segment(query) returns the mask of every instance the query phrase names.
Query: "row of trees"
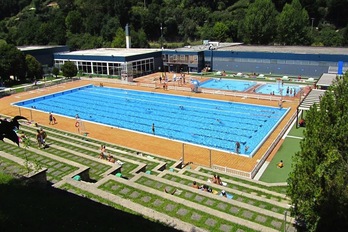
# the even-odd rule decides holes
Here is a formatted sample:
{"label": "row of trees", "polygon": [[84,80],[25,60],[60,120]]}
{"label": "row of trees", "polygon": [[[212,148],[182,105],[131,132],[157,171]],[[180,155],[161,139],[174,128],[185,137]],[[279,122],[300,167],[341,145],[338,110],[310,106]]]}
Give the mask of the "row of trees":
{"label": "row of trees", "polygon": [[295,216],[300,220],[306,231],[346,231],[348,227],[348,116],[347,112],[348,108],[348,72],[343,77],[336,80],[335,84],[321,99],[320,104],[313,106],[306,114],[306,128],[304,132],[305,137],[301,143],[301,151],[294,156],[293,165],[293,170],[288,180],[289,188],[288,194],[292,200],[293,207],[292,210]]}
{"label": "row of trees", "polygon": [[2,0],[0,4],[0,38],[16,45],[25,45],[68,44],[73,50],[102,47],[125,47],[124,27],[127,23],[131,26],[132,46],[137,47],[149,47],[149,41],[159,41],[162,35],[167,42],[187,42],[206,39],[224,42],[243,42],[249,44],[263,44],[310,45],[341,46],[348,45],[348,32],[346,28],[348,21],[348,16],[343,12],[348,6],[347,0],[192,0],[92,0],[58,0],[54,2],[39,0]]}
{"label": "row of trees", "polygon": [[[43,76],[43,68],[39,61],[36,60],[36,58],[29,54],[25,55],[16,47],[13,45],[8,44],[4,41],[0,39],[0,86],[11,86],[14,84],[28,82],[33,82],[42,78]],[[78,72],[76,65],[72,62],[66,62],[61,68],[61,74],[66,77],[70,78],[76,76]],[[52,74],[56,76],[60,74],[59,68],[54,67],[52,70]]]}
{"label": "row of trees", "polygon": [[0,39],[0,85],[11,85],[11,82],[18,82],[32,81],[37,80],[42,78],[43,72],[42,66],[33,56],[29,55],[25,55],[13,45],[8,44],[4,41]]}

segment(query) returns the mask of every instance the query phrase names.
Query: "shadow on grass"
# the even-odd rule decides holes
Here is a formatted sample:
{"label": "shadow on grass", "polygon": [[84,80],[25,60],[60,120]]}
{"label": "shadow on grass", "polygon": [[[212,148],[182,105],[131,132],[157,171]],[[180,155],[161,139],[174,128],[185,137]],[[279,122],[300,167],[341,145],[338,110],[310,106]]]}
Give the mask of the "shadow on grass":
{"label": "shadow on grass", "polygon": [[43,188],[35,185],[23,185],[19,180],[13,179],[5,183],[0,181],[0,231],[60,231],[64,232],[69,231],[156,231],[179,231],[164,225],[148,220],[141,216],[128,213],[113,208],[73,194],[65,191],[53,188],[49,186]]}

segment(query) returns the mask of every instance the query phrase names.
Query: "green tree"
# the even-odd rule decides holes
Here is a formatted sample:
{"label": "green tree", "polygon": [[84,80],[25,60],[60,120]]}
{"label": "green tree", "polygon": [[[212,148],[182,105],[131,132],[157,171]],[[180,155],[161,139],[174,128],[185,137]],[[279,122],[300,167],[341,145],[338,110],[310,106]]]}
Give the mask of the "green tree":
{"label": "green tree", "polygon": [[41,79],[43,74],[43,71],[41,63],[36,60],[32,55],[27,54],[25,58],[27,67],[27,78],[31,79],[29,80]]}
{"label": "green tree", "polygon": [[113,41],[112,42],[111,46],[114,48],[121,47],[126,47],[126,43],[125,34],[124,30],[120,27],[119,27],[116,32],[116,35]]}
{"label": "green tree", "polygon": [[272,42],[275,35],[276,23],[276,18],[278,14],[276,10],[274,5],[271,0],[257,0],[250,5],[246,12],[246,15],[240,29],[242,37],[244,42],[251,44],[268,44]]}
{"label": "green tree", "polygon": [[73,33],[73,34],[82,32],[83,31],[82,24],[82,16],[80,12],[78,11],[70,11],[66,17],[65,20],[65,24],[68,31],[69,29],[69,32]]}
{"label": "green tree", "polygon": [[17,49],[14,45],[12,45],[5,43],[1,43],[0,46],[0,76],[2,80],[6,82],[10,82],[10,76],[14,76],[15,80],[19,81],[23,81],[25,78],[25,74],[27,70],[26,64],[25,61],[25,57],[21,51]]}
{"label": "green tree", "polygon": [[348,73],[344,77],[338,78],[334,86],[323,96],[319,105],[315,105],[306,113],[306,128],[304,132],[304,138],[301,142],[301,151],[295,154],[293,161],[293,170],[290,174],[288,181],[289,186],[288,190],[288,194],[291,199],[293,207],[292,210],[295,217],[300,218],[304,221],[308,231],[345,231],[348,226],[348,137],[348,114],[346,113],[348,109]]}
{"label": "green tree", "polygon": [[285,45],[306,45],[310,44],[309,36],[310,32],[309,17],[307,12],[302,6],[299,0],[292,0],[291,4],[285,4],[284,8],[277,18],[277,26],[278,42]]}
{"label": "green tree", "polygon": [[70,78],[71,78],[75,76],[76,76],[78,71],[76,65],[75,66],[74,62],[68,61],[66,61],[62,66],[61,68],[63,76]]}
{"label": "green tree", "polygon": [[219,41],[225,42],[228,37],[228,33],[229,29],[228,28],[224,23],[220,22],[216,22],[213,28],[213,35],[212,39]]}
{"label": "green tree", "polygon": [[52,72],[52,73],[55,77],[56,79],[59,74],[59,69],[57,67],[53,67]]}

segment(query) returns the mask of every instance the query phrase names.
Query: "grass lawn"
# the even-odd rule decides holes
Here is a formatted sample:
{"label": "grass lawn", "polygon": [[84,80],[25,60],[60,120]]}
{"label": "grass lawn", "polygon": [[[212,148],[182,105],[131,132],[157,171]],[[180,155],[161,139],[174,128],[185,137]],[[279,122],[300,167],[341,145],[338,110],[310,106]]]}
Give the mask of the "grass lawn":
{"label": "grass lawn", "polygon": [[[273,183],[286,182],[287,179],[292,167],[292,157],[296,152],[300,150],[300,139],[288,137],[284,141],[277,153],[270,163],[261,177],[260,180],[266,182]],[[277,163],[281,160],[283,160],[284,164],[284,168],[277,168]]]}

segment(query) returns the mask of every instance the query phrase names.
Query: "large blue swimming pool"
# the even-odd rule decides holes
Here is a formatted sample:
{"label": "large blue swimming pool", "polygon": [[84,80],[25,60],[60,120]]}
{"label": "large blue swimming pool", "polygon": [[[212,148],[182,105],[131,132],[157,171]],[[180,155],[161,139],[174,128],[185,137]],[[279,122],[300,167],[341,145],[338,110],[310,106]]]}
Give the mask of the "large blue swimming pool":
{"label": "large blue swimming pool", "polygon": [[[241,146],[240,153],[248,156],[252,156],[270,133],[282,119],[288,110],[271,107],[205,99],[164,94],[93,86],[91,85],[16,103],[14,105],[64,116],[73,117],[78,113],[82,120],[94,122],[144,133],[152,135],[152,124],[155,124],[155,135],[166,138],[224,151],[235,152],[236,142],[240,142]],[[246,152],[245,146],[249,147]]]}

